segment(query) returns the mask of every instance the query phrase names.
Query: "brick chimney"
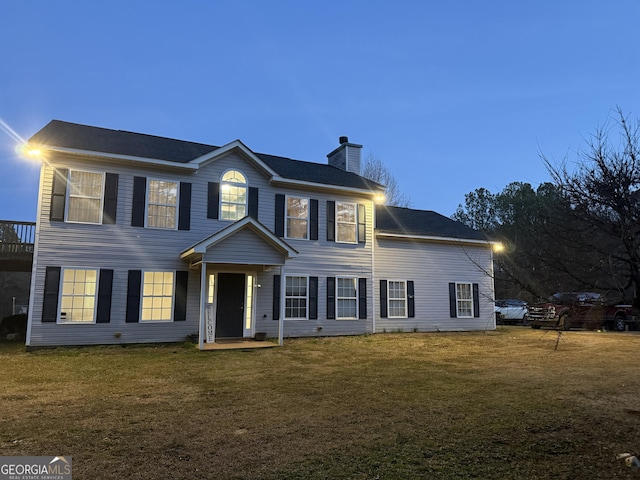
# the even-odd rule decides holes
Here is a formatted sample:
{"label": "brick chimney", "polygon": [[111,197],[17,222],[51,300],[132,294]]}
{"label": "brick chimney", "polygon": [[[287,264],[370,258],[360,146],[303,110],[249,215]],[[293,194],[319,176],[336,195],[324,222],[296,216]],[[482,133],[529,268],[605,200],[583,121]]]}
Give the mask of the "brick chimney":
{"label": "brick chimney", "polygon": [[349,143],[348,137],[342,135],[339,139],[340,146],[327,155],[329,165],[360,175],[361,165],[361,155],[362,145]]}

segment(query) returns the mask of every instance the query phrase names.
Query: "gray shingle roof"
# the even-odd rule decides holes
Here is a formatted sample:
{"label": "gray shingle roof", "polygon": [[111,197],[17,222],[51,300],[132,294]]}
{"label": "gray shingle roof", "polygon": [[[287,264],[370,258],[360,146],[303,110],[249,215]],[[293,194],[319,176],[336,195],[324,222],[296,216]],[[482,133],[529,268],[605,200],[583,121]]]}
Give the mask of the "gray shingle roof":
{"label": "gray shingle roof", "polygon": [[[31,138],[29,142],[64,148],[169,161],[180,163],[187,163],[201,156],[214,151],[221,147],[198,143],[119,130],[115,130],[66,122],[57,120],[53,120]],[[292,159],[264,154],[256,153],[254,154],[283,178],[294,180],[368,190],[380,190],[381,186],[360,176],[329,165]]]}
{"label": "gray shingle roof", "polygon": [[418,210],[398,207],[382,206],[376,206],[376,230],[385,233],[400,234],[416,236],[429,236],[470,240],[477,240],[488,241],[487,237],[482,233],[471,228],[459,222],[432,211]]}

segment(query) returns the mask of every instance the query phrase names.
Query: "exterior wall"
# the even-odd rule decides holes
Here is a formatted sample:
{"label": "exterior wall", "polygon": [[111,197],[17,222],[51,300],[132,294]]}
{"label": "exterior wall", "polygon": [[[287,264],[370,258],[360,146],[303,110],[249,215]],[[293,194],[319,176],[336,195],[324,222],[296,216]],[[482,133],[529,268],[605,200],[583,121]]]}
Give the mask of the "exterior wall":
{"label": "exterior wall", "polygon": [[[30,346],[183,341],[187,335],[198,332],[200,313],[200,268],[189,271],[186,321],[161,323],[125,323],[128,270],[188,270],[188,265],[179,258],[181,252],[227,226],[231,222],[207,218],[208,182],[219,182],[222,173],[232,167],[246,174],[249,186],[259,188],[258,220],[273,232],[275,224],[275,193],[309,197],[319,201],[319,240],[284,240],[299,252],[298,257],[287,261],[282,275],[306,275],[319,277],[318,302],[318,320],[285,321],[285,336],[356,334],[371,332],[373,323],[373,304],[370,297],[367,303],[368,320],[326,320],[326,276],[366,277],[369,298],[373,287],[372,273],[373,203],[369,200],[348,195],[340,196],[325,192],[276,188],[272,187],[267,176],[242,155],[231,153],[202,167],[196,173],[175,169],[160,170],[93,158],[89,160],[58,154],[49,159],[51,166],[43,166],[30,313]],[[42,322],[45,271],[47,266],[114,269],[110,323],[73,325]],[[53,166],[119,174],[116,225],[97,225],[49,221],[53,173]],[[134,176],[192,183],[190,230],[166,230],[131,226]],[[338,244],[326,240],[326,200],[362,203],[366,205],[366,228],[367,242],[363,244]],[[206,261],[256,263],[247,267],[247,272],[263,270],[257,262],[276,263],[278,254],[249,231],[241,231],[206,254]],[[280,272],[273,269],[259,275],[260,287],[255,305],[258,331],[266,331],[272,336],[277,335],[278,322],[272,320],[272,275]],[[246,247],[246,258],[239,258],[240,250]]]}
{"label": "exterior wall", "polygon": [[[462,245],[400,239],[378,238],[375,251],[375,266],[376,284],[374,291],[376,305],[375,332],[412,331],[457,331],[490,330],[495,329],[492,253],[488,246]],[[409,280],[414,282],[415,318],[380,318],[380,279],[389,280]],[[448,284],[453,282],[477,283],[479,287],[480,316],[476,318],[450,318]]]}

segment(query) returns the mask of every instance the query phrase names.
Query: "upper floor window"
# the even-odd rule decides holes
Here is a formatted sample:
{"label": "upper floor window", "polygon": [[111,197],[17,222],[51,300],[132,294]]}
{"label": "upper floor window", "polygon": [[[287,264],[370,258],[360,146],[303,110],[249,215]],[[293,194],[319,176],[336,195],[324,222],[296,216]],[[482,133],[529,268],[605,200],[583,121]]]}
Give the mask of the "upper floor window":
{"label": "upper floor window", "polygon": [[102,221],[102,207],[104,187],[104,174],[77,170],[70,170],[69,177],[69,197],[67,215],[67,221],[71,222],[90,223],[100,224]]}
{"label": "upper floor window", "polygon": [[147,226],[159,228],[176,229],[178,187],[178,182],[159,180],[148,180],[147,208]]}
{"label": "upper floor window", "polygon": [[336,241],[344,243],[357,243],[357,209],[355,203],[341,202],[336,202]]}
{"label": "upper floor window", "polygon": [[309,198],[291,197],[287,197],[286,216],[286,237],[290,239],[309,239]]}
{"label": "upper floor window", "polygon": [[222,175],[221,180],[220,191],[221,219],[235,221],[247,216],[247,192],[248,190],[246,177],[240,172],[236,170],[228,170]]}

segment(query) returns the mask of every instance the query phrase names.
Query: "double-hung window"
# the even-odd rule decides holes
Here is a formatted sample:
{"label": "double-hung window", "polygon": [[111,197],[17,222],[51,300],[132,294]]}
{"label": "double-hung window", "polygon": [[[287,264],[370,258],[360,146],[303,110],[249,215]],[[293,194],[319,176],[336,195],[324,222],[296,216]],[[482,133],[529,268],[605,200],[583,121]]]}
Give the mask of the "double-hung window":
{"label": "double-hung window", "polygon": [[148,180],[147,211],[147,226],[150,227],[170,229],[175,229],[177,225],[177,212],[178,182],[159,180]]}
{"label": "double-hung window", "polygon": [[97,289],[98,269],[84,269],[64,268],[62,275],[62,287],[60,303],[60,322],[67,323],[93,323],[95,320]]}
{"label": "double-hung window", "polygon": [[293,239],[309,239],[309,198],[293,197],[287,197],[286,210],[286,238]]}
{"label": "double-hung window", "polygon": [[388,282],[388,318],[407,318],[407,290],[405,281],[389,281]]}
{"label": "double-hung window", "polygon": [[101,224],[102,220],[102,214],[104,183],[104,174],[77,170],[70,170],[69,175],[69,198],[67,216],[67,221],[72,222]]}
{"label": "double-hung window", "polygon": [[336,202],[336,241],[342,243],[357,243],[357,203],[341,202]]}
{"label": "double-hung window", "polygon": [[236,170],[228,170],[221,176],[220,193],[220,197],[221,219],[235,221],[244,218],[247,214],[248,187],[246,177],[240,172]]}
{"label": "double-hung window", "polygon": [[174,290],[174,272],[170,271],[145,271],[142,280],[142,302],[141,321],[172,321]]}
{"label": "double-hung window", "polygon": [[304,276],[287,276],[285,280],[285,318],[290,319],[307,319],[308,292],[308,277]]}
{"label": "double-hung window", "polygon": [[337,304],[337,319],[354,319],[358,317],[357,307],[358,303],[357,286],[358,282],[358,278],[343,278],[337,277],[337,284],[336,300]]}
{"label": "double-hung window", "polygon": [[455,287],[456,289],[456,299],[457,317],[465,318],[474,316],[473,305],[473,298],[472,283],[456,283]]}

